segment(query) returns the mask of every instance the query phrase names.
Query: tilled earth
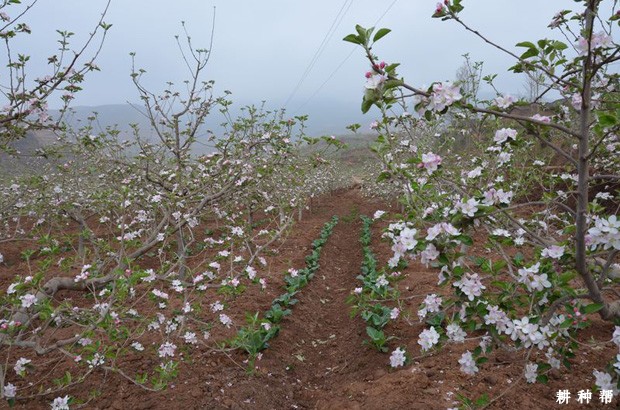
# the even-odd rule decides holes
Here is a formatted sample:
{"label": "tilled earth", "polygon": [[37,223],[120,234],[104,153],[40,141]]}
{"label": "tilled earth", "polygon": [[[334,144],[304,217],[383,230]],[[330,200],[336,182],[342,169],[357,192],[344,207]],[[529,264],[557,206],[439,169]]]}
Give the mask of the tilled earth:
{"label": "tilled earth", "polygon": [[[191,359],[181,364],[178,378],[164,391],[148,392],[115,374],[105,373],[67,391],[70,395],[85,398],[93,388],[102,393],[83,407],[91,409],[411,409],[445,409],[459,406],[458,395],[475,399],[486,392],[493,401],[488,408],[497,409],[608,409],[616,408],[617,402],[601,405],[595,392],[589,405],[576,403],[577,392],[593,387],[592,369],[601,370],[616,351],[610,342],[612,325],[597,320],[581,335],[582,352],[574,362],[571,371],[552,373],[548,384],[526,384],[522,376],[524,359],[514,353],[494,352],[475,376],[467,376],[460,371],[457,361],[465,350],[475,348],[477,341],[448,345],[441,350],[423,355],[417,342],[419,333],[425,328],[416,318],[417,308],[426,294],[445,292],[436,286],[437,273],[413,262],[403,273],[406,277],[399,285],[403,302],[401,319],[388,325],[385,332],[396,337],[389,346],[403,346],[413,358],[412,363],[396,370],[389,368],[389,354],[380,353],[363,344],[366,326],[360,317],[351,317],[351,307],[345,301],[357,285],[363,251],[359,242],[361,225],[358,215],[372,215],[377,209],[397,211],[387,204],[363,198],[356,189],[337,192],[322,198],[294,229],[292,234],[280,251],[279,258],[299,267],[325,222],[335,214],[341,218],[321,253],[320,268],[314,278],[298,295],[299,302],[282,322],[280,334],[263,353],[251,375],[244,370],[246,356],[240,352],[193,352]],[[380,240],[382,224],[376,224],[373,233],[373,249],[382,264],[391,256],[388,245]],[[246,311],[266,310],[270,305],[257,306],[258,301],[245,300],[234,305],[240,319]],[[555,403],[556,391],[567,388],[572,394],[568,406]],[[18,402],[17,409],[49,408],[48,401]],[[269,283],[282,283],[282,278],[274,275]]]}

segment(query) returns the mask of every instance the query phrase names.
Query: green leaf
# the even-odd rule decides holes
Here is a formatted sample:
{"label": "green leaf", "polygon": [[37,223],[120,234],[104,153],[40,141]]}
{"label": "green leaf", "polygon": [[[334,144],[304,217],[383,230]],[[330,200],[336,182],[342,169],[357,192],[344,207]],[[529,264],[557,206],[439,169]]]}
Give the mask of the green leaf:
{"label": "green leaf", "polygon": [[553,48],[560,51],[568,48],[568,46],[564,43],[560,41],[554,41],[553,44]]}
{"label": "green leaf", "polygon": [[584,307],[584,313],[589,314],[594,313],[600,310],[604,307],[604,305],[600,303],[593,303]]}
{"label": "green leaf", "polygon": [[611,114],[607,113],[599,113],[598,116],[598,121],[601,126],[605,128],[609,128],[615,126],[618,122],[618,121],[617,117]]}
{"label": "green leaf", "polygon": [[386,28],[383,28],[378,30],[373,39],[373,42],[375,42],[382,38],[386,35],[391,32],[391,30]]}
{"label": "green leaf", "polygon": [[385,67],[385,71],[390,73],[394,71],[399,65],[400,67],[400,63],[394,63]]}
{"label": "green leaf", "polygon": [[480,407],[485,406],[489,403],[489,398],[487,394],[485,392],[483,395],[478,398],[475,402],[475,405]]}
{"label": "green leaf", "polygon": [[364,98],[362,102],[361,109],[363,114],[367,113],[372,106],[374,101]]}
{"label": "green leaf", "polygon": [[355,28],[359,35],[358,37],[361,42],[361,44],[367,44],[369,31],[372,31],[372,28],[368,30],[357,24]]}
{"label": "green leaf", "polygon": [[433,316],[426,320],[426,323],[431,326],[438,327],[440,327],[446,316],[445,312],[442,311],[437,313]]}
{"label": "green leaf", "polygon": [[538,54],[538,50],[536,49],[528,49],[527,51],[523,53],[520,57],[522,59],[526,59],[537,56]]}
{"label": "green leaf", "polygon": [[361,40],[360,41],[360,37],[354,34],[350,34],[343,38],[343,41],[350,42],[356,44],[361,45],[363,44]]}
{"label": "green leaf", "polygon": [[518,47],[532,48],[536,49],[536,45],[534,43],[526,41],[518,43],[515,45]]}
{"label": "green leaf", "polygon": [[373,341],[375,340],[379,340],[385,337],[382,331],[380,330],[375,329],[374,327],[368,326],[366,329],[366,331],[368,335]]}
{"label": "green leaf", "polygon": [[402,85],[404,83],[400,80],[391,79],[384,82],[383,88],[384,90],[388,90],[394,88],[396,88]]}
{"label": "green leaf", "polygon": [[469,246],[473,245],[473,241],[472,238],[466,235],[460,235],[458,238],[463,244]]}
{"label": "green leaf", "polygon": [[381,182],[385,180],[390,179],[391,177],[390,173],[386,171],[382,171],[377,178],[377,182]]}

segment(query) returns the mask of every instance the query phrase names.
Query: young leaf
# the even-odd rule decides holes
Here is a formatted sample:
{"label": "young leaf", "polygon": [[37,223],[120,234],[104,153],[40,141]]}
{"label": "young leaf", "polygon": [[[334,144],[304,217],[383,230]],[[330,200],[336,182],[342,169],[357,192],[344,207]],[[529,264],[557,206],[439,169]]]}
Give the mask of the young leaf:
{"label": "young leaf", "polygon": [[364,98],[364,99],[362,102],[361,109],[363,114],[367,113],[372,106],[373,105],[373,101],[369,99]]}
{"label": "young leaf", "polygon": [[373,42],[375,42],[382,38],[386,35],[391,32],[391,30],[386,28],[383,28],[378,30],[373,39]]}
{"label": "young leaf", "polygon": [[360,45],[363,44],[360,39],[360,37],[354,34],[350,34],[343,38],[343,41],[349,42]]}
{"label": "young leaf", "polygon": [[584,307],[584,313],[589,314],[594,313],[600,310],[604,307],[603,304],[597,303],[593,303]]}

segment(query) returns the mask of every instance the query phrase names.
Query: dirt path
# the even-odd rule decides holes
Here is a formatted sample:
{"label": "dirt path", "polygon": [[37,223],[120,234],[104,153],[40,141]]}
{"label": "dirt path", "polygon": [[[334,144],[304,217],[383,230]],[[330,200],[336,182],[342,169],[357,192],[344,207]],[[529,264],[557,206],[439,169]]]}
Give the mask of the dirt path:
{"label": "dirt path", "polygon": [[[328,199],[328,203],[320,206],[299,226],[302,230],[305,224],[323,223],[335,214],[341,218],[321,255],[321,267],[309,285],[302,290],[292,314],[283,321],[280,335],[264,353],[257,374],[230,387],[238,396],[247,397],[247,403],[225,401],[225,405],[253,408],[332,409],[385,408],[439,408],[433,391],[421,392],[431,383],[425,374],[411,371],[388,373],[388,356],[363,345],[366,336],[364,323],[359,317],[351,318],[351,306],[346,303],[347,298],[358,284],[356,277],[360,274],[362,251],[360,242],[361,224],[359,214],[371,215],[378,209],[388,209],[388,205],[361,197],[358,190],[349,190],[336,194]],[[372,244],[387,257],[389,252],[384,244],[381,249],[377,232]]]}
{"label": "dirt path", "polygon": [[[257,363],[260,371],[247,382],[242,381],[234,388],[230,386],[234,393],[244,395],[251,389],[251,405],[261,408],[355,408],[360,406],[354,398],[349,399],[343,392],[348,386],[361,378],[366,378],[368,370],[384,367],[378,363],[385,361],[385,356],[371,351],[362,344],[365,334],[363,321],[350,318],[351,307],[345,303],[355,285],[355,277],[359,274],[362,255],[359,239],[361,225],[358,215],[373,213],[379,206],[363,199],[355,190],[337,193],[319,205],[296,228],[303,229],[307,226],[319,226],[335,214],[341,217],[321,255],[320,268],[315,277],[298,295],[299,303],[293,308],[293,314],[282,321],[280,334],[264,353],[262,359]],[[305,252],[298,248],[299,257],[303,258]],[[256,390],[264,382],[264,388]]]}
{"label": "dirt path", "polygon": [[[281,334],[264,356],[264,366],[272,372],[286,372],[286,376],[300,387],[293,392],[296,404],[305,407],[342,407],[341,403],[334,403],[333,399],[349,402],[348,398],[335,398],[334,393],[340,391],[355,379],[363,378],[372,361],[378,359],[376,354],[360,354],[365,333],[363,322],[350,316],[351,306],[345,302],[356,284],[356,277],[359,273],[362,254],[359,241],[361,224],[358,215],[373,212],[377,209],[366,203],[353,191],[347,191],[337,201],[338,207],[331,210],[341,218],[321,256],[321,267],[316,276],[299,298],[300,302],[291,318],[283,326]],[[351,406],[356,400],[351,398]]]}

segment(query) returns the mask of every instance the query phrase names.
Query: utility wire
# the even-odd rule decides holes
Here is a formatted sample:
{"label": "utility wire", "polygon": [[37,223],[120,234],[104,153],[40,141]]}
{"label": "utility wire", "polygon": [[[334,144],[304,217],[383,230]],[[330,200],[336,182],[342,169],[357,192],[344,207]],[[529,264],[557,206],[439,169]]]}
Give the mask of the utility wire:
{"label": "utility wire", "polygon": [[[302,105],[298,107],[294,114],[296,114],[310,102],[323,88],[334,76],[351,57],[356,50],[358,46],[353,46],[352,50],[331,73],[328,77],[317,89]],[[380,17],[376,21],[373,26],[377,25],[393,7],[397,2],[399,0],[393,0],[393,1]]]}
{"label": "utility wire", "polygon": [[353,0],[345,0],[324,37],[322,41],[309,63],[295,87],[287,99],[284,105],[286,107],[293,98],[311,71],[336,31],[341,22],[353,3]]}

